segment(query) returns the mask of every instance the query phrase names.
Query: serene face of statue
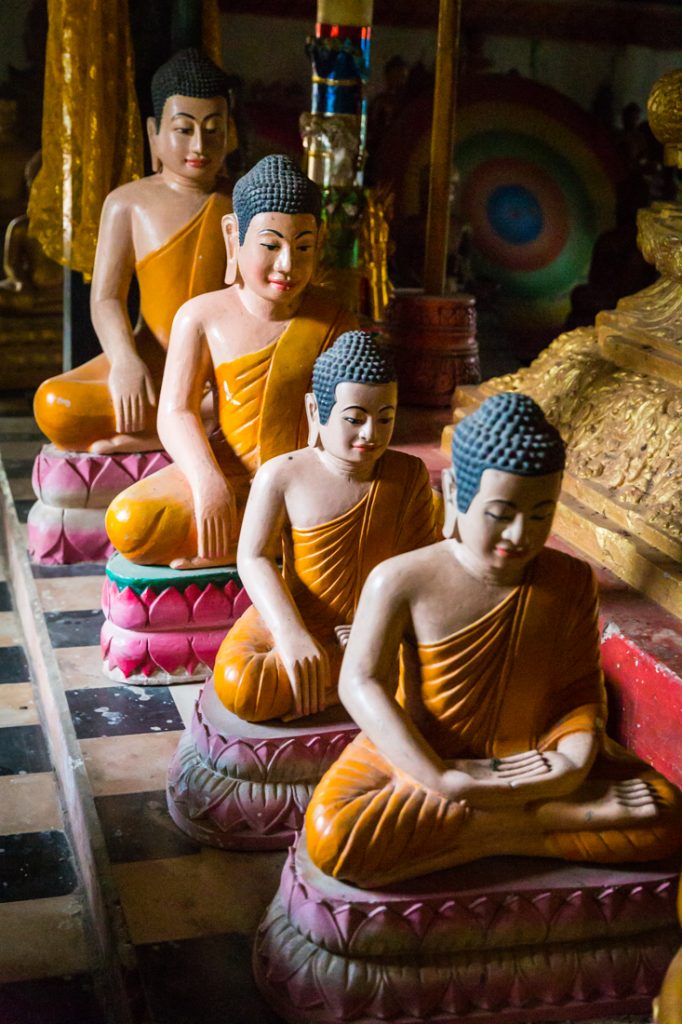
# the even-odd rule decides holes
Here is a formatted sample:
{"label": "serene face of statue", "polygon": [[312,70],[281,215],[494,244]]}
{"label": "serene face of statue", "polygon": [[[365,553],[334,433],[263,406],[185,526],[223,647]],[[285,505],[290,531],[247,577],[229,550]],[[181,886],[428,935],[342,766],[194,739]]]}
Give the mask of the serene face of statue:
{"label": "serene face of statue", "polygon": [[326,424],[318,423],[319,437],[322,449],[335,459],[356,465],[376,462],[389,445],[393,432],[397,402],[397,386],[396,382],[373,385],[347,382],[336,385],[335,401]]}
{"label": "serene face of statue", "polygon": [[174,95],[165,102],[158,134],[150,135],[154,155],[160,162],[166,172],[200,185],[214,180],[221,168],[226,153],[227,125],[228,112],[226,100],[222,97],[204,99]]}
{"label": "serene face of statue", "polygon": [[317,222],[313,215],[307,213],[291,214],[270,212],[256,214],[250,221],[244,240],[238,251],[238,266],[244,285],[259,297],[271,301],[293,303],[309,284],[314,270],[318,232]]}
{"label": "serene face of statue", "polygon": [[[550,532],[561,485],[561,471],[541,476],[523,476],[494,469],[485,469],[481,477],[480,487],[465,513],[457,512],[456,522],[459,538],[472,567],[479,567],[484,574],[498,574],[502,581],[514,582],[520,579],[526,566],[539,554],[546,542]],[[455,500],[454,490],[446,498],[447,502]]]}

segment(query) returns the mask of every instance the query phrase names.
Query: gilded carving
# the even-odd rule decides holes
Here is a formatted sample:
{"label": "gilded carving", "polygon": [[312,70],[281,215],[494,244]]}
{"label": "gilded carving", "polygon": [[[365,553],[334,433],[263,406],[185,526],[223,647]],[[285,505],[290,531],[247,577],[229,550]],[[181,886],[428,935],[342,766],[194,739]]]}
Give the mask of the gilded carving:
{"label": "gilded carving", "polygon": [[523,391],[535,398],[568,443],[568,468],[570,475],[605,488],[612,502],[623,508],[623,518],[632,511],[651,528],[653,536],[659,531],[669,536],[682,553],[682,391],[659,378],[616,367],[601,355],[595,329],[583,328],[558,337],[528,369],[490,381],[485,390]]}
{"label": "gilded carving", "polygon": [[682,169],[682,68],[660,76],[654,85],[648,99],[648,118],[651,129],[658,140],[663,143],[665,163]]}
{"label": "gilded carving", "polygon": [[645,259],[656,267],[661,274],[678,282],[682,280],[682,247],[679,240],[682,235],[682,211],[677,204],[661,203],[639,211],[637,219],[638,233],[638,245]]}

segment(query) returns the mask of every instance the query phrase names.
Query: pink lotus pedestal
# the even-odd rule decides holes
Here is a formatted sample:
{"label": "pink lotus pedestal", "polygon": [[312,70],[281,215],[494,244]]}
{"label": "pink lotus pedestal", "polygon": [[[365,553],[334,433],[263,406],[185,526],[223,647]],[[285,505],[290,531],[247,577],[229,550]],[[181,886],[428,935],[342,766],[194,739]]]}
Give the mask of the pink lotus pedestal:
{"label": "pink lotus pedestal", "polygon": [[316,783],[358,731],[340,705],[314,716],[289,722],[247,723],[228,712],[218,699],[211,678],[206,684],[197,703],[191,726],[184,734],[169,767],[167,797],[170,814],[179,828],[201,843],[226,849],[261,850],[287,848],[303,824],[304,814]]}
{"label": "pink lotus pedestal", "polygon": [[28,550],[33,561],[43,564],[72,564],[83,561],[104,561],[114,550],[107,536],[104,525],[106,509],[115,496],[128,486],[168,465],[171,460],[164,451],[115,455],[96,455],[85,452],[65,452],[52,445],[45,445],[37,456],[33,468],[32,481],[37,500],[30,510],[28,520]]}
{"label": "pink lotus pedestal", "polygon": [[136,565],[117,553],[107,563],[102,596],[102,607],[105,617],[101,632],[101,644],[104,672],[112,679],[138,685],[169,685],[203,680],[210,676],[220,644],[234,622],[251,603],[233,566],[187,571],[179,571],[164,567]]}
{"label": "pink lotus pedestal", "polygon": [[288,855],[278,891],[257,933],[253,961],[257,984],[274,1010],[291,1024],[358,1024],[431,1022],[435,1024],[505,1024],[592,1019],[610,1014],[647,1013],[679,941],[675,907],[679,868],[672,864],[609,867],[524,858],[491,858],[378,891],[362,891],[324,876],[308,860],[304,832]]}

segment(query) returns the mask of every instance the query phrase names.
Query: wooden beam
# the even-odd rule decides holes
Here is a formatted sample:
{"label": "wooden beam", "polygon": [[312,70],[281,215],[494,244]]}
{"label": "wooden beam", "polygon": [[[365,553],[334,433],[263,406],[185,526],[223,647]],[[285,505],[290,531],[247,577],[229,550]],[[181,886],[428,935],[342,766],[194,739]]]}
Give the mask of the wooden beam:
{"label": "wooden beam", "polygon": [[424,287],[426,295],[444,295],[450,212],[450,181],[452,170],[457,73],[458,65],[462,0],[440,0],[440,10],[437,41],[434,96],[430,156],[429,188],[424,271]]}
{"label": "wooden beam", "polygon": [[[547,0],[476,0],[465,5],[462,18],[462,31],[474,31],[492,35],[512,35],[538,39],[551,39],[607,45],[639,45],[655,49],[682,49],[682,15],[678,1],[652,2],[645,0],[562,0],[558,3]],[[438,17],[438,0],[374,0],[374,26],[379,29],[384,25],[436,28]],[[265,16],[298,18],[313,24],[314,18],[313,0],[288,0],[286,5],[277,0],[220,0],[220,7],[225,13],[255,14]]]}

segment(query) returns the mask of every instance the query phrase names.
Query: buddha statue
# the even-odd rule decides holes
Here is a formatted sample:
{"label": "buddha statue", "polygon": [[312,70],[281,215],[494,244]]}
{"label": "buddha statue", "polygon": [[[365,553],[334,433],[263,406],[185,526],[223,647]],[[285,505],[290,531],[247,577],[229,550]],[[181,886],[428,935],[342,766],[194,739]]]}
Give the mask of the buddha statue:
{"label": "buddha statue", "polygon": [[[25,212],[10,221],[5,232],[3,255],[3,269],[5,276],[0,282],[0,314],[62,313],[63,272],[60,266],[46,256],[39,241],[28,234],[28,216]],[[24,171],[25,186],[29,191],[41,164],[41,151],[37,151],[26,164]]]}
{"label": "buddha statue", "polygon": [[[307,448],[275,457],[257,470],[241,530],[237,559],[238,573],[253,603],[231,629],[218,652],[214,672],[215,691],[226,709],[252,723],[277,718],[290,719],[314,714],[338,702],[337,686],[342,654],[362,584],[373,567],[390,556],[432,543],[435,539],[434,508],[427,468],[417,457],[387,449],[392,436],[397,402],[396,373],[388,357],[366,331],[349,331],[315,361],[311,392],[305,396],[310,435]],[[283,569],[275,561],[283,550]]]}
{"label": "buddha statue", "polygon": [[[265,157],[237,182],[233,195],[234,212],[223,217],[222,226],[227,254],[226,288],[192,298],[179,309],[174,321],[159,406],[158,431],[174,464],[121,492],[108,509],[106,520],[107,533],[117,550],[133,563],[188,569],[225,565],[234,562],[237,532],[253,474],[266,460],[304,445],[306,436],[304,400],[316,356],[355,321],[330,295],[310,287],[320,240],[320,191],[286,156]],[[206,381],[215,378],[221,436],[209,441],[201,419],[201,402]]]}
{"label": "buddha statue", "polygon": [[0,231],[4,233],[9,223],[25,211],[26,197],[25,167],[32,154],[31,148],[22,135],[18,121],[17,100],[0,96],[0,155],[2,159],[3,174],[0,180]]}
{"label": "buddha statue", "polygon": [[[444,471],[445,540],[383,562],[369,575],[358,605],[340,676],[339,697],[362,731],[321,779],[307,810],[306,825],[308,854],[322,872],[361,888],[376,888],[480,858],[502,854],[609,863],[653,860],[680,850],[682,843],[681,795],[662,776],[611,742],[605,734],[606,699],[600,664],[596,585],[590,568],[580,560],[546,546],[562,478],[565,445],[531,398],[517,392],[493,395],[455,428],[452,447],[453,469]],[[401,655],[400,685],[394,688],[394,664]]]}
{"label": "buddha statue", "polygon": [[[229,118],[226,75],[197,49],[182,50],[156,71],[152,81],[154,116],[147,121],[154,174],[118,187],[107,198],[102,209],[91,291],[91,318],[104,352],[81,366],[44,382],[36,393],[33,412],[40,428],[59,449],[106,454],[152,451],[162,448],[156,430],[156,408],[173,318],[180,305],[189,297],[220,287],[226,268],[219,227],[222,216],[232,209],[222,172],[226,149]],[[126,302],[133,272],[140,287],[140,320],[133,330]]]}

